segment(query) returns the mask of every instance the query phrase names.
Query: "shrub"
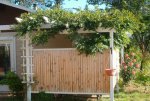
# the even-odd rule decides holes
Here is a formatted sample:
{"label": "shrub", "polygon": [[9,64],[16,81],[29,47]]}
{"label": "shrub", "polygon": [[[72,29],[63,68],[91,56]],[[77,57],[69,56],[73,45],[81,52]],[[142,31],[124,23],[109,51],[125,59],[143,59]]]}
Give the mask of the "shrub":
{"label": "shrub", "polygon": [[144,69],[143,67],[143,71],[142,69],[139,73],[137,73],[135,80],[135,82],[143,85],[144,87],[145,85],[145,91],[146,91],[148,86],[150,86],[150,58],[146,59],[148,60],[144,60],[143,65]]}
{"label": "shrub", "polygon": [[49,94],[44,92],[43,90],[42,92],[40,92],[37,94],[33,94],[32,101],[55,101],[54,96],[53,94]]}
{"label": "shrub", "polygon": [[3,77],[5,78],[0,81],[0,84],[8,85],[10,90],[14,93],[18,93],[22,91],[23,91],[23,85],[20,78],[19,79],[18,75],[13,72],[9,72],[11,71],[7,72],[5,76]]}
{"label": "shrub", "polygon": [[125,54],[125,58],[123,62],[122,61],[121,69],[121,73],[120,71],[121,75],[121,76],[123,80],[123,84],[126,84],[124,85],[128,84],[129,81],[134,78],[134,77],[136,73],[138,68],[139,70],[140,66],[140,65],[135,57],[135,53],[131,53],[129,54]]}

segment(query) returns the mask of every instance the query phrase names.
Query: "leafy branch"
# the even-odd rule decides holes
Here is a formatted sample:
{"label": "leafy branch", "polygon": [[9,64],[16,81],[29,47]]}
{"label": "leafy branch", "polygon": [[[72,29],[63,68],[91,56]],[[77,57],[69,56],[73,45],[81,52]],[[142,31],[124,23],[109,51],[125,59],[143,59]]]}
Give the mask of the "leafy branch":
{"label": "leafy branch", "polygon": [[[18,21],[18,25],[16,25],[15,30],[19,33],[16,35],[21,36],[23,36],[28,33],[29,33],[30,36],[32,40],[33,44],[42,44],[48,41],[48,39],[63,31],[63,30],[67,30],[69,34],[69,38],[73,43],[76,48],[82,53],[90,54],[94,54],[97,52],[102,52],[103,50],[108,48],[109,46],[108,41],[109,43],[109,37],[107,37],[103,35],[98,34],[99,32],[95,31],[99,28],[105,28],[114,29],[116,30],[115,37],[115,44],[120,47],[121,46],[125,46],[129,43],[129,39],[127,36],[126,32],[130,32],[131,33],[138,30],[139,28],[140,22],[134,15],[134,14],[126,10],[118,10],[114,9],[107,11],[102,11],[97,9],[92,11],[88,10],[83,11],[81,10],[75,13],[68,11],[60,9],[54,9],[50,10],[42,11],[38,11],[35,13],[28,13],[22,14]],[[78,32],[81,28],[85,30],[90,30],[94,32],[91,34],[82,35],[81,33],[79,34]],[[47,22],[50,26],[49,29],[43,29],[40,27],[44,24],[47,24]]]}

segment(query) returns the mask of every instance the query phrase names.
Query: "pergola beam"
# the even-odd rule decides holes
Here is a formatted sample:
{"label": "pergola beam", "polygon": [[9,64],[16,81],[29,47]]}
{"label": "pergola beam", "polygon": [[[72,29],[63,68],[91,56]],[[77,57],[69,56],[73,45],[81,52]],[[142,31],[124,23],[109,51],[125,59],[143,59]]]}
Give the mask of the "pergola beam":
{"label": "pergola beam", "polygon": [[[14,25],[0,25],[0,31],[6,31],[13,30]],[[109,28],[102,28],[102,27],[95,30],[98,32],[115,32],[115,29]],[[78,33],[93,33],[96,31],[88,30],[84,30],[82,27],[79,31],[78,29]],[[41,26],[41,29],[47,29],[51,28],[51,24],[45,24]],[[70,34],[66,31],[68,30],[64,30],[64,31],[59,34]]]}

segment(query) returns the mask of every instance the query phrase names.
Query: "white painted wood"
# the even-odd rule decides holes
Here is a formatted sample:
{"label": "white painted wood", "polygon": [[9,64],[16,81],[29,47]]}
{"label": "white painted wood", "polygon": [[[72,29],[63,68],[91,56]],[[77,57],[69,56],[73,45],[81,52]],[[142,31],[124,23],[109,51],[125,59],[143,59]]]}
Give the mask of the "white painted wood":
{"label": "white painted wood", "polygon": [[[25,51],[26,47],[25,46],[25,42],[26,40],[22,38],[20,40],[22,41],[22,45],[23,49],[21,47],[22,51],[22,55],[25,56]],[[22,72],[25,73],[26,73],[26,66],[23,65],[26,65],[25,61],[26,63],[25,59],[26,60],[25,58],[21,59],[23,60],[22,68]],[[23,75],[23,79],[22,83],[26,82],[26,75]]]}
{"label": "white painted wood", "polygon": [[76,50],[76,48],[44,48],[46,49],[42,48],[44,49],[33,49],[33,51],[36,51],[47,50],[45,51],[50,50]]}
{"label": "white painted wood", "polygon": [[[1,31],[4,30],[13,30],[12,27],[13,29],[14,25],[0,25],[0,29]],[[101,28],[103,27],[99,28],[95,31],[100,32],[115,32],[115,30],[110,28]],[[94,33],[94,31],[88,30],[84,30],[82,27],[79,31],[78,29],[78,33]],[[47,29],[51,28],[51,24],[43,24],[41,27],[41,29]],[[65,31],[58,33],[61,34],[70,34],[66,31],[68,30],[63,30]]]}
{"label": "white painted wood", "polygon": [[113,56],[114,54],[113,58],[114,59],[113,62],[114,60],[113,64],[115,69],[116,69],[116,73],[114,77],[114,86],[116,91],[119,92],[119,83],[118,85],[119,81],[119,75],[120,69],[119,56],[119,49],[115,49],[114,52]]}
{"label": "white painted wood", "polygon": [[[114,48],[114,45],[113,32],[110,32],[110,69],[114,69],[113,58],[114,58],[113,56],[114,54],[114,50],[113,52]],[[110,76],[110,101],[114,101],[114,76]]]}
{"label": "white painted wood", "polygon": [[[12,34],[6,32],[2,33],[1,31],[0,34],[0,44],[2,44],[6,45],[6,44],[10,46],[10,64],[11,62],[10,66],[10,70],[16,72],[16,46],[15,41],[16,41],[14,36],[14,32],[10,33]],[[8,85],[0,85],[0,92],[9,92],[10,91]]]}
{"label": "white painted wood", "polygon": [[34,75],[33,70],[33,52],[32,54],[33,50],[32,52],[33,48],[30,44],[30,48],[29,49],[31,58],[30,59],[30,74],[31,78],[30,82],[34,82],[33,79],[33,73]]}
{"label": "white painted wood", "polygon": [[14,37],[16,36],[16,32],[9,32],[11,31],[8,32],[4,31],[6,32],[1,32],[0,30],[0,37],[11,37],[9,36]]}
{"label": "white painted wood", "polygon": [[17,57],[16,52],[16,37],[13,37],[13,46],[12,44],[13,50],[13,56],[14,54],[13,60],[13,64],[11,64],[15,67],[13,67],[13,71],[17,72],[16,65],[17,64],[16,59],[16,55]]}
{"label": "white painted wood", "polygon": [[[115,30],[110,28],[103,28],[101,27],[95,30],[98,32],[115,32]],[[82,28],[78,30],[78,33],[94,33],[96,31],[89,30],[85,30]],[[41,28],[43,29],[47,29],[52,28],[50,26],[52,25],[48,24],[44,24],[46,25],[42,25]],[[67,30],[63,30],[65,31],[58,33],[61,34],[69,34]]]}
{"label": "white painted wood", "polygon": [[2,35],[2,38],[0,33],[0,44],[3,44],[10,45],[10,59],[11,63],[10,61],[11,65],[11,71],[17,72],[16,71],[16,50],[15,37],[11,36],[7,36],[3,37]]}
{"label": "white painted wood", "polygon": [[[75,94],[88,95],[110,95],[107,93],[91,93],[93,92],[89,93],[83,92],[84,93],[78,92],[53,92],[45,91],[45,93],[58,94],[73,94],[77,95]],[[32,91],[32,93],[39,93],[41,91]]]}
{"label": "white painted wood", "polygon": [[12,27],[13,29],[14,25],[0,25],[0,31],[7,30],[13,30]]}
{"label": "white painted wood", "polygon": [[124,60],[124,47],[122,45],[121,52],[121,64]]}
{"label": "white painted wood", "polygon": [[10,90],[8,86],[9,85],[0,85],[0,92],[10,92]]}
{"label": "white painted wood", "polygon": [[30,45],[29,36],[30,35],[26,34],[26,43],[25,41],[26,47],[26,63],[27,67],[26,65],[26,70],[27,76],[26,74],[27,81],[26,79],[27,83],[27,101],[31,101],[31,89],[30,76],[32,76],[28,73],[30,73],[30,56],[29,58],[30,54],[30,48],[29,43]]}
{"label": "white painted wood", "polygon": [[14,39],[13,36],[1,36],[1,33],[0,35],[0,40],[8,41],[12,41]]}

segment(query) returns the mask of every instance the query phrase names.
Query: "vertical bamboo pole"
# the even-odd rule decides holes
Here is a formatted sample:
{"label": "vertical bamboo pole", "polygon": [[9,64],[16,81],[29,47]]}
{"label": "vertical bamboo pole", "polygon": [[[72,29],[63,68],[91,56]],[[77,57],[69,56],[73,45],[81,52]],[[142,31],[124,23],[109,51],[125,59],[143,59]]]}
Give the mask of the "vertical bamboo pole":
{"label": "vertical bamboo pole", "polygon": [[[113,62],[113,56],[114,52],[113,54],[114,47],[114,43],[113,39],[114,41],[113,37],[113,33],[111,30],[110,35],[110,69],[113,69],[114,68],[113,65],[114,67]],[[114,101],[114,77],[112,76],[110,76],[110,101]]]}
{"label": "vertical bamboo pole", "polygon": [[26,39],[25,37],[26,42],[25,40],[26,50],[26,72],[27,86],[27,101],[31,101],[31,90],[30,77],[31,76],[30,69],[30,64],[31,66],[30,61],[30,46],[29,45],[30,43],[28,34],[26,34]]}

